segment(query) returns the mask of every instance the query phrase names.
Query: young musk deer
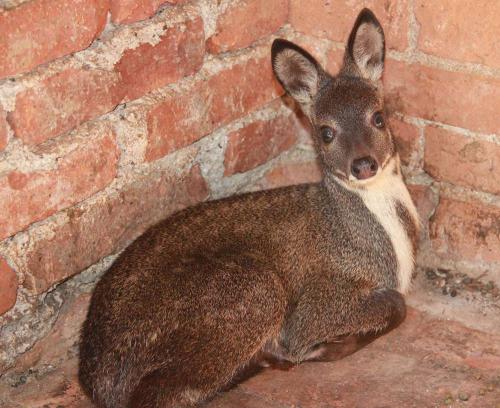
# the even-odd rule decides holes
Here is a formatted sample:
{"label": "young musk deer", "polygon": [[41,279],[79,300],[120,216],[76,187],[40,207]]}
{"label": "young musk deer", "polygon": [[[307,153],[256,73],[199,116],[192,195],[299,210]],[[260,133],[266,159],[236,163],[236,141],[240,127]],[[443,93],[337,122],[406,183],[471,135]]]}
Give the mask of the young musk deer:
{"label": "young musk deer", "polygon": [[384,63],[385,45],[383,30],[371,11],[364,9],[358,17],[348,40],[342,70],[335,76],[328,74],[308,52],[285,40],[276,40],[272,47],[272,61],[275,74],[285,89],[300,105],[311,121],[324,176],[322,182],[247,194],[207,203],[182,211],[151,228],[126,249],[97,285],[83,329],[80,350],[80,377],[82,385],[98,406],[109,408],[183,407],[192,406],[212,396],[231,381],[253,358],[263,352],[294,363],[329,357],[328,344],[351,335],[377,335],[397,326],[405,317],[404,293],[408,290],[414,267],[414,255],[418,226],[416,211],[404,183],[394,142],[385,122],[381,78]]}

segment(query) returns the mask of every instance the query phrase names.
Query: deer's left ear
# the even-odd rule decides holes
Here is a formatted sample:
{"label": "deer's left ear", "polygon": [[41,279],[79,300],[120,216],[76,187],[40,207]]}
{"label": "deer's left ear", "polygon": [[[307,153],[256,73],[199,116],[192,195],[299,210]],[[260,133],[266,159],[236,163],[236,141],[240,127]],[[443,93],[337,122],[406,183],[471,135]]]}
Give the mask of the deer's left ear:
{"label": "deer's left ear", "polygon": [[349,37],[344,58],[344,73],[359,75],[369,80],[376,81],[380,80],[383,72],[385,55],[385,36],[381,25],[371,10],[365,8],[359,14]]}

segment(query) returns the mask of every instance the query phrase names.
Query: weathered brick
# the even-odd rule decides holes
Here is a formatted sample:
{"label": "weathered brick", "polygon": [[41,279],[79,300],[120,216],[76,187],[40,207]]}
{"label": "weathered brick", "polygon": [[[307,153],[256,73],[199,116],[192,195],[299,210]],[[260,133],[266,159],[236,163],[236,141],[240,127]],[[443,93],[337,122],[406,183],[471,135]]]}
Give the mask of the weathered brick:
{"label": "weathered brick", "polygon": [[288,13],[288,0],[244,0],[239,2],[233,3],[217,18],[216,33],[207,40],[207,47],[210,52],[215,53],[230,51],[246,47],[255,41],[277,31],[286,21]]}
{"label": "weathered brick", "polygon": [[451,183],[498,194],[500,193],[500,145],[488,141],[476,140],[437,127],[427,127],[425,131],[425,145],[424,168],[430,175],[438,180],[443,180]]}
{"label": "weathered brick", "polygon": [[430,187],[430,186],[423,185],[409,184],[408,189],[412,199],[416,207],[422,225],[426,226],[430,217],[433,213],[436,207],[434,195]]}
{"label": "weathered brick", "polygon": [[346,41],[356,17],[360,10],[364,7],[368,7],[373,10],[382,23],[387,39],[387,44],[390,49],[403,50],[407,47],[408,17],[408,7],[407,0],[388,0],[383,2],[374,0],[367,1],[357,0],[311,0],[307,1],[299,0],[291,0],[290,7],[290,15],[289,19],[292,25],[299,31],[319,37],[344,42]]}
{"label": "weathered brick", "polygon": [[500,14],[500,2],[487,0],[453,0],[437,1],[417,0],[415,7],[416,16],[420,27],[418,42],[418,47],[425,52],[442,57],[488,65],[494,67],[500,67],[500,52],[493,38],[500,38],[500,25],[497,18]]}
{"label": "weathered brick", "polygon": [[125,187],[120,191],[107,196],[85,209],[72,208],[67,211],[69,221],[55,228],[52,237],[33,242],[28,251],[17,256],[25,257],[27,266],[25,286],[35,293],[41,293],[55,283],[83,270],[105,256],[115,252],[123,247],[154,223],[164,218],[173,212],[192,205],[205,199],[208,194],[207,187],[198,167],[193,168],[179,175],[172,173],[160,172],[147,176]]}
{"label": "weathered brick", "polygon": [[284,186],[318,182],[320,181],[322,177],[320,167],[316,161],[307,161],[309,162],[288,163],[281,164],[269,170],[257,184],[261,189],[270,189]]}
{"label": "weathered brick", "polygon": [[229,69],[221,72],[207,80],[211,100],[210,107],[210,122],[217,126],[228,123],[250,112],[283,94],[283,89],[279,85],[275,79],[272,72],[270,59],[267,54],[265,57],[258,59],[253,58],[244,63],[236,65]]}
{"label": "weathered brick", "polygon": [[228,135],[228,144],[226,149],[224,163],[226,176],[238,173],[242,173],[261,165],[283,152],[287,150],[296,143],[297,139],[296,119],[292,116],[279,116],[268,121],[256,121],[236,131],[232,132]]}
{"label": "weathered brick", "polygon": [[500,133],[500,122],[497,115],[500,110],[500,80],[481,76],[458,72],[450,72],[417,64],[407,64],[389,59],[386,64],[385,81],[387,98],[392,110],[396,110],[407,114],[486,133]]}
{"label": "weathered brick", "polygon": [[343,49],[331,49],[327,54],[327,63],[326,67],[327,71],[334,75],[336,75],[341,68],[343,63],[344,51]]}
{"label": "weathered brick", "polygon": [[151,110],[148,115],[148,144],[146,154],[146,160],[151,161],[160,158],[173,151],[191,144],[220,126],[228,123],[261,106],[277,97],[282,91],[272,76],[269,58],[249,59],[251,60],[222,71],[205,81],[199,83],[189,90],[182,94],[175,93]]}
{"label": "weathered brick", "polygon": [[8,115],[8,119],[14,131],[15,135],[28,144],[38,144],[72,129],[85,121],[110,111],[116,107],[123,97],[122,88],[119,81],[119,74],[97,70],[87,70],[67,69],[46,79],[34,88],[22,92],[17,95],[15,110]]}
{"label": "weathered brick", "polygon": [[18,283],[17,276],[15,272],[7,263],[3,258],[0,258],[0,316],[12,308],[16,301],[17,295]]}
{"label": "weathered brick", "polygon": [[125,51],[119,62],[115,66],[115,70],[121,74],[122,85],[127,100],[135,99],[155,89],[176,81],[185,76],[191,75],[199,69],[203,62],[205,47],[203,20],[199,17],[195,19],[169,28],[156,45],[143,44],[136,48]]}
{"label": "weathered brick", "polygon": [[12,171],[0,178],[0,215],[0,239],[7,237],[23,229],[33,222],[43,219],[57,211],[70,206],[90,196],[103,188],[113,180],[116,174],[118,155],[118,150],[114,135],[110,130],[97,132],[93,135],[87,135],[81,145],[76,145],[74,149],[64,156],[59,158],[56,169],[35,171],[27,173]]}
{"label": "weathered brick", "polygon": [[156,12],[161,5],[169,1],[164,0],[111,0],[110,10],[111,14],[111,18],[114,23],[129,23],[149,18]]}
{"label": "weathered brick", "polygon": [[418,148],[420,131],[417,127],[392,117],[390,121],[390,126],[401,160],[403,164],[407,164],[411,161],[412,156],[416,154]]}
{"label": "weathered brick", "polygon": [[458,260],[500,262],[500,208],[475,201],[467,202],[442,197],[430,224],[430,235],[433,247],[438,254],[449,259]]}
{"label": "weathered brick", "polygon": [[7,143],[7,129],[6,114],[0,105],[0,151],[1,151],[6,147]]}
{"label": "weathered brick", "polygon": [[109,0],[39,0],[26,2],[15,8],[8,10],[0,10],[0,56],[0,78],[27,71],[38,65],[70,53],[86,48],[98,36],[105,26],[107,13],[109,6]]}
{"label": "weathered brick", "polygon": [[[60,368],[59,364],[63,361],[67,361],[72,355],[74,347],[78,343],[81,327],[86,317],[91,295],[90,293],[82,293],[75,298],[71,294],[67,294],[61,308],[58,312],[57,320],[47,335],[38,341],[17,359],[13,368],[8,374],[17,373],[22,374],[36,366],[43,366],[56,365]],[[69,405],[77,406],[72,399]],[[26,404],[31,407],[31,401]],[[78,408],[86,408],[82,406]]]}

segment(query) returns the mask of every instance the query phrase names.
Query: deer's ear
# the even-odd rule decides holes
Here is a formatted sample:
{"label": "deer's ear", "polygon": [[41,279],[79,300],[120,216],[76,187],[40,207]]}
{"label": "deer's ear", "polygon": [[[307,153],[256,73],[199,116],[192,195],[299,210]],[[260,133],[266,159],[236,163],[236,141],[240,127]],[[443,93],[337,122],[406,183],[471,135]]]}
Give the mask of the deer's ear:
{"label": "deer's ear", "polygon": [[382,27],[372,11],[366,8],[361,11],[356,20],[349,37],[345,54],[343,71],[347,73],[357,75],[369,80],[376,81],[380,80],[383,72],[385,55],[385,37]]}
{"label": "deer's ear", "polygon": [[315,59],[306,51],[295,44],[286,40],[281,39],[277,39],[273,42],[271,51],[272,57],[272,66],[275,75],[284,88],[301,106],[303,110],[307,113],[314,97],[321,86],[322,81],[326,79],[327,75]]}

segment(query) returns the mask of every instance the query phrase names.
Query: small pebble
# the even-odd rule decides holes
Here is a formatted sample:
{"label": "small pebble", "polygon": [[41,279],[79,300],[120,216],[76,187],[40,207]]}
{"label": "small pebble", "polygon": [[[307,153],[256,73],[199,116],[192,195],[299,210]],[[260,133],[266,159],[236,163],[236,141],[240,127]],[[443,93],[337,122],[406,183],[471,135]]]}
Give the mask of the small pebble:
{"label": "small pebble", "polygon": [[431,280],[437,279],[435,278],[437,277],[435,273],[432,269],[427,269],[426,272],[426,277]]}
{"label": "small pebble", "polygon": [[458,397],[461,401],[468,401],[470,397],[471,396],[467,393],[460,393],[459,392]]}
{"label": "small pebble", "polygon": [[452,404],[454,401],[453,397],[451,396],[447,396],[445,400],[444,401],[445,404],[448,405]]}
{"label": "small pebble", "polygon": [[457,293],[456,289],[452,289],[450,292],[450,296],[453,297],[454,297],[458,294]]}
{"label": "small pebble", "polygon": [[486,390],[484,389],[480,389],[479,391],[479,395],[481,395],[482,396],[486,394]]}
{"label": "small pebble", "polygon": [[490,392],[494,391],[494,387],[495,388],[493,384],[489,384],[487,388],[489,392]]}

